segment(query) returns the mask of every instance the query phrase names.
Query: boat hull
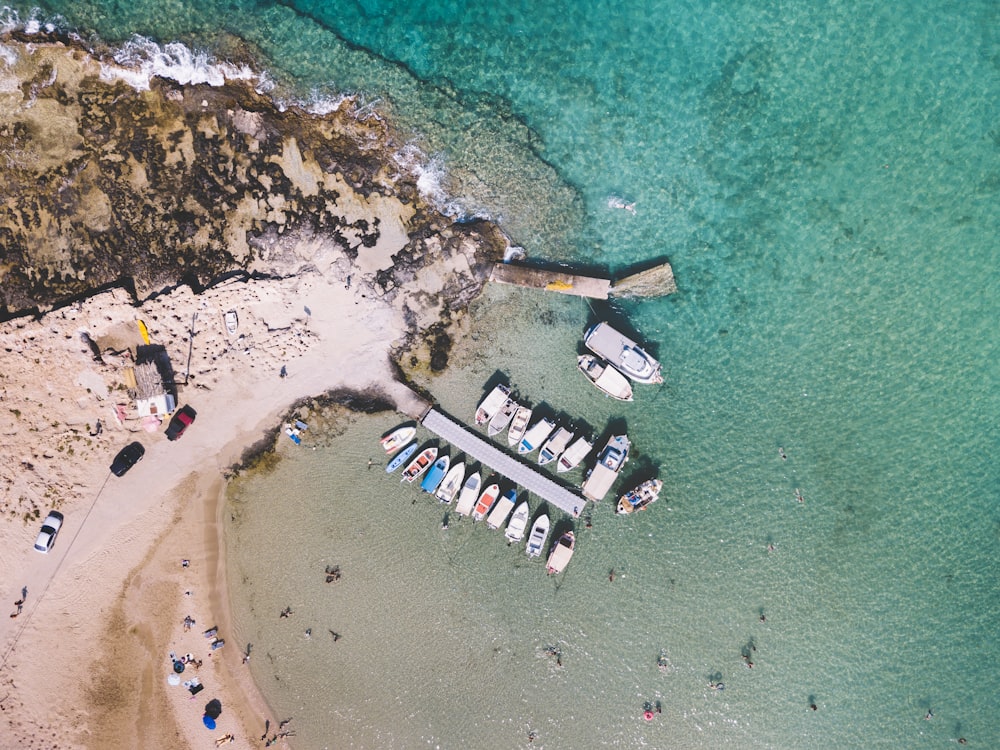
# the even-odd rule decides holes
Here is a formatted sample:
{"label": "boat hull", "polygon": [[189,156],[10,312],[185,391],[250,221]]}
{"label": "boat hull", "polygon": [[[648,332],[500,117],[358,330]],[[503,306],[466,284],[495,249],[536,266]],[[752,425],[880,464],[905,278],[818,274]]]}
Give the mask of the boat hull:
{"label": "boat hull", "polygon": [[482,493],[479,498],[472,514],[473,521],[476,522],[483,519],[490,510],[499,495],[499,484],[491,484]]}
{"label": "boat hull", "polygon": [[430,493],[434,493],[443,480],[448,470],[450,461],[448,456],[441,456],[427,472],[421,483],[421,490]]}
{"label": "boat hull", "polygon": [[551,550],[547,563],[547,574],[558,574],[564,571],[572,557],[575,545],[575,536],[572,531],[563,533]]}
{"label": "boat hull", "polygon": [[589,329],[584,335],[584,343],[593,352],[606,360],[616,369],[635,382],[649,384],[662,383],[661,366],[659,362],[626,336],[613,328],[607,322],[601,322]]}
{"label": "boat hull", "polygon": [[623,515],[643,510],[658,499],[662,486],[662,480],[654,479],[645,482],[621,496],[618,502],[616,513]]}
{"label": "boat hull", "polygon": [[431,465],[437,457],[437,448],[431,447],[423,451],[404,469],[401,481],[412,483],[422,474],[429,469]]}
{"label": "boat hull", "polygon": [[532,413],[532,409],[527,406],[521,405],[515,413],[509,428],[507,438],[508,445],[513,446],[517,445],[525,435]]}
{"label": "boat hull", "polygon": [[526,546],[526,553],[529,558],[539,557],[544,549],[549,532],[550,525],[550,521],[547,514],[542,514],[535,521],[530,532]]}
{"label": "boat hull", "polygon": [[503,405],[509,396],[511,388],[503,384],[499,384],[492,390],[480,404],[475,415],[475,424],[482,425],[490,421]]}
{"label": "boat hull", "polygon": [[412,443],[395,456],[386,466],[386,473],[392,473],[396,470],[412,456],[417,451],[417,443]]}

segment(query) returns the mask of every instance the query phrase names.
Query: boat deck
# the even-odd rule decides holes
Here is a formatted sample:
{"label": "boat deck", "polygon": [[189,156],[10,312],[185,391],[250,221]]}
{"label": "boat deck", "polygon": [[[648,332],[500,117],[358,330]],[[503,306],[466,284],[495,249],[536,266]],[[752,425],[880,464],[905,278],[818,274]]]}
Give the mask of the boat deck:
{"label": "boat deck", "polygon": [[467,454],[523,488],[571,515],[578,516],[587,502],[583,497],[571,491],[523,461],[499,448],[487,439],[477,434],[432,407],[422,419],[423,426]]}

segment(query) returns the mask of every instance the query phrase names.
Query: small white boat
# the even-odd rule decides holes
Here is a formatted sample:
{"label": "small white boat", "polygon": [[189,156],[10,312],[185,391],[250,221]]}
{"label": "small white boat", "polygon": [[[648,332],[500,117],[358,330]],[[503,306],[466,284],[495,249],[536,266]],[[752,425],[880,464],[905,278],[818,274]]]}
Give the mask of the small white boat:
{"label": "small white boat", "polygon": [[455,509],[458,514],[464,516],[468,516],[472,511],[475,505],[481,486],[481,476],[479,472],[473,472],[466,480],[460,493],[458,502]]}
{"label": "small white boat", "polygon": [[499,384],[488,394],[480,404],[475,415],[475,424],[482,425],[490,421],[494,415],[498,412],[508,398],[511,391],[510,387],[503,384]]}
{"label": "small white boat", "polygon": [[494,505],[487,518],[487,527],[491,529],[497,529],[504,523],[514,507],[516,499],[516,489],[511,489],[502,496]]}
{"label": "small white boat", "polygon": [[572,432],[560,426],[542,446],[538,460],[539,465],[545,465],[556,459],[566,448],[573,436]]}
{"label": "small white boat", "polygon": [[417,443],[414,442],[408,446],[399,453],[390,461],[386,467],[386,473],[392,473],[411,457],[417,451]]}
{"label": "small white boat", "polygon": [[498,484],[495,483],[488,486],[482,493],[479,498],[472,515],[473,522],[477,522],[483,519],[490,510],[499,495],[500,489]]}
{"label": "small white boat", "polygon": [[494,436],[504,431],[510,423],[518,406],[517,402],[507,397],[505,402],[488,423],[487,432],[489,436]]}
{"label": "small white boat", "polygon": [[437,488],[442,482],[448,470],[451,458],[447,455],[440,456],[425,476],[421,483],[421,490],[428,493],[434,493]]}
{"label": "small white boat", "polygon": [[548,515],[543,513],[535,521],[530,532],[526,548],[526,554],[530,557],[538,557],[544,548],[546,540],[549,534],[550,522]]}
{"label": "small white boat", "polygon": [[413,439],[416,434],[416,428],[413,426],[403,426],[394,430],[380,439],[380,443],[386,453],[390,455]]}
{"label": "small white boat", "polygon": [[584,343],[591,351],[607,360],[612,366],[634,381],[641,383],[663,383],[660,363],[630,339],[604,322],[600,322],[589,329],[584,336]]}
{"label": "small white boat", "polygon": [[405,481],[411,483],[427,470],[436,459],[438,450],[436,447],[429,447],[420,453],[403,471],[401,481]]}
{"label": "small white boat", "polygon": [[547,574],[557,574],[562,572],[568,564],[573,554],[575,543],[575,534],[571,531],[566,531],[559,539],[552,549],[547,562]]}
{"label": "small white boat", "polygon": [[597,464],[582,485],[582,494],[587,498],[596,502],[602,499],[611,487],[628,458],[630,443],[626,435],[612,436],[599,455]]}
{"label": "small white boat", "polygon": [[511,543],[520,542],[524,535],[529,517],[530,511],[527,501],[522,501],[515,509],[508,524],[505,534],[505,538]]}
{"label": "small white boat", "polygon": [[235,335],[238,328],[238,317],[236,309],[232,309],[225,313],[224,318],[225,325],[227,332],[231,335]]}
{"label": "small white boat", "polygon": [[535,450],[545,441],[555,428],[555,422],[546,418],[545,417],[529,428],[520,442],[517,449],[519,454],[528,454]]}
{"label": "small white boat", "polygon": [[563,473],[571,470],[580,464],[580,463],[590,452],[593,448],[593,442],[588,440],[586,437],[581,436],[566,449],[559,458],[557,466],[557,472]]}
{"label": "small white boat", "polygon": [[514,415],[508,431],[507,441],[510,446],[517,445],[523,437],[527,429],[532,413],[532,409],[526,405],[519,405]]}
{"label": "small white boat", "polygon": [[662,488],[662,481],[658,479],[648,480],[621,496],[618,503],[616,513],[621,514],[627,514],[645,509],[648,505],[656,501]]}
{"label": "small white boat", "polygon": [[627,378],[620,372],[603,360],[592,355],[580,355],[578,359],[578,367],[593,385],[610,397],[623,401],[633,401],[633,390]]}
{"label": "small white boat", "polygon": [[441,502],[450,504],[461,487],[464,479],[465,469],[465,462],[459,461],[450,468],[434,494]]}

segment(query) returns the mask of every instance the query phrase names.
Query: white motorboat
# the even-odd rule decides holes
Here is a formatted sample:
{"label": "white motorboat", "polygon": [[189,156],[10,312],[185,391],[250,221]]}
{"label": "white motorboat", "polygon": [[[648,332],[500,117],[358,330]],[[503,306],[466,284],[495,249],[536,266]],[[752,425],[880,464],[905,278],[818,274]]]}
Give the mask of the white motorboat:
{"label": "white motorboat", "polygon": [[532,409],[526,405],[519,405],[514,415],[508,431],[507,441],[510,446],[517,445],[523,437],[527,429],[532,413]]}
{"label": "white motorboat", "polygon": [[556,427],[555,422],[546,418],[543,418],[528,429],[518,445],[518,454],[529,454],[538,448],[548,437]]}
{"label": "white motorboat", "polygon": [[475,424],[482,425],[490,421],[494,415],[498,412],[508,398],[511,391],[510,387],[503,384],[498,384],[483,400],[480,404],[475,415]]}
{"label": "white motorboat", "polygon": [[577,466],[590,452],[593,448],[593,442],[589,440],[585,437],[581,436],[566,449],[559,458],[557,466],[557,472],[563,473],[571,470]]}
{"label": "white motorboat", "polygon": [[441,502],[450,504],[460,489],[464,480],[465,466],[464,462],[459,461],[450,468],[434,494]]}
{"label": "white motorboat", "polygon": [[380,439],[380,443],[387,455],[390,455],[406,444],[416,436],[416,428],[410,425],[397,428]]}
{"label": "white motorboat", "polygon": [[412,482],[428,469],[437,457],[438,449],[435,447],[429,447],[420,453],[403,471],[401,481]]}
{"label": "white motorboat", "polygon": [[513,399],[507,398],[501,407],[491,419],[488,424],[487,432],[490,437],[496,435],[507,429],[517,409],[518,405]]}
{"label": "white motorboat", "polygon": [[516,490],[512,489],[507,492],[495,503],[486,520],[488,529],[497,529],[504,523],[514,507],[516,499]]}
{"label": "white motorboat", "polygon": [[545,465],[556,459],[566,448],[573,436],[572,432],[560,426],[542,446],[539,454],[538,463],[541,465]]}
{"label": "white motorboat", "polygon": [[661,364],[630,339],[604,321],[593,326],[585,333],[584,343],[591,351],[607,360],[612,366],[634,381],[641,383],[662,383]]}
{"label": "white motorboat", "polygon": [[645,509],[648,505],[656,501],[662,488],[662,481],[658,479],[652,479],[644,482],[620,497],[616,510],[617,514],[627,514]]}
{"label": "white motorboat", "polygon": [[575,543],[575,536],[572,531],[568,531],[561,535],[559,539],[552,549],[547,562],[547,574],[557,574],[562,572],[568,564],[573,554]]}
{"label": "white motorboat", "polygon": [[498,484],[495,483],[488,486],[480,495],[478,501],[472,514],[472,519],[475,523],[483,519],[489,511],[499,496],[500,489]]}
{"label": "white motorboat", "polygon": [[231,335],[235,335],[239,325],[237,311],[234,309],[227,311],[224,315],[224,321],[227,332]]}
{"label": "white motorboat", "polygon": [[593,385],[610,397],[623,401],[633,401],[633,391],[628,379],[621,373],[604,360],[592,355],[580,355],[578,359],[578,367]]}
{"label": "white motorboat", "polygon": [[511,543],[520,542],[524,535],[529,517],[530,509],[527,501],[522,501],[515,509],[508,524],[505,534],[505,538]]}
{"label": "white motorboat", "polygon": [[526,549],[526,554],[530,557],[539,557],[544,547],[549,533],[550,523],[548,515],[543,513],[535,520],[528,538]]}
{"label": "white motorboat", "polygon": [[597,464],[582,485],[582,492],[585,497],[596,502],[602,499],[611,487],[628,458],[630,443],[626,435],[620,435],[611,437],[599,456]]}
{"label": "white motorboat", "polygon": [[473,472],[466,480],[459,495],[459,499],[455,509],[458,514],[464,516],[468,516],[472,511],[475,505],[481,485],[481,476],[479,472]]}

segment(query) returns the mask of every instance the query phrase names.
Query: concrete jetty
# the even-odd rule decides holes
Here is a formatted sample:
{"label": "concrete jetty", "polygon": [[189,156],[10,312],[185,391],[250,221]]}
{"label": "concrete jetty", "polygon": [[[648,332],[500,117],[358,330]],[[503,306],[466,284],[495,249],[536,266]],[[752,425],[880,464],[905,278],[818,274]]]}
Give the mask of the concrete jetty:
{"label": "concrete jetty", "polygon": [[676,284],[670,263],[662,262],[650,268],[624,276],[616,281],[606,278],[584,276],[563,271],[509,263],[496,263],[489,279],[495,282],[596,299],[607,299],[611,296],[628,296],[651,297],[667,295],[677,291]]}
{"label": "concrete jetty", "polygon": [[422,419],[423,426],[481,463],[554,506],[573,516],[578,516],[587,502],[584,498],[559,484],[540,471],[511,454],[501,450],[486,438],[479,435],[435,409],[431,408]]}

